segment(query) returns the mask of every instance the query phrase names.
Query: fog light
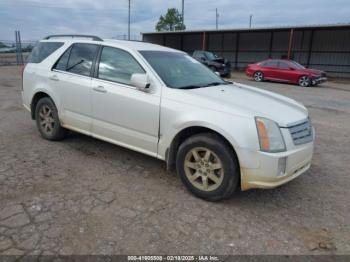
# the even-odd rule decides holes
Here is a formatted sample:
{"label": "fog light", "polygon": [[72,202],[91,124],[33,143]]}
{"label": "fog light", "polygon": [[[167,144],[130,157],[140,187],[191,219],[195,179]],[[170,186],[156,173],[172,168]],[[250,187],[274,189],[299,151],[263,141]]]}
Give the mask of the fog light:
{"label": "fog light", "polygon": [[286,169],[286,167],[287,157],[282,157],[284,158],[279,158],[278,162],[277,175],[279,177],[285,175]]}

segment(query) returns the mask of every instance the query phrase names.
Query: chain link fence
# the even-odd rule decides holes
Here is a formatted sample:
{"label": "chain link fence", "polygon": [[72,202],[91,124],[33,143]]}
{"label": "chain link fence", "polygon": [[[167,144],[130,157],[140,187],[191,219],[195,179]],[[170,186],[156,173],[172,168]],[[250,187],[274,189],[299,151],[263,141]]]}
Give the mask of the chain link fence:
{"label": "chain link fence", "polygon": [[[16,46],[16,42],[12,40],[0,40],[0,66],[4,66],[17,65],[19,57],[18,46]],[[28,55],[31,51],[35,45],[37,41],[21,41],[21,56],[23,57],[23,61],[26,61],[26,59]]]}

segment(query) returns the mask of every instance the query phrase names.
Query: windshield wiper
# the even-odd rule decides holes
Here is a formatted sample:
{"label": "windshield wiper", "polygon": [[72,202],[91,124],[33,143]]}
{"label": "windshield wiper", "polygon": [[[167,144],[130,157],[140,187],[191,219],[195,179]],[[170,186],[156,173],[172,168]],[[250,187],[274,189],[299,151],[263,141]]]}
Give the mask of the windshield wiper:
{"label": "windshield wiper", "polygon": [[66,70],[69,71],[75,67],[79,65],[85,61],[86,60],[81,59],[83,60],[81,60],[78,62],[67,68]]}
{"label": "windshield wiper", "polygon": [[224,82],[214,82],[206,84],[200,85],[190,85],[186,86],[178,87],[178,89],[192,89],[208,87],[213,86],[224,85],[233,84],[230,82],[226,82],[226,81]]}
{"label": "windshield wiper", "polygon": [[231,84],[227,82],[213,82],[205,85],[207,87],[211,86],[226,85]]}
{"label": "windshield wiper", "polygon": [[206,86],[193,85],[190,85],[186,86],[178,87],[178,89],[195,89],[204,87]]}

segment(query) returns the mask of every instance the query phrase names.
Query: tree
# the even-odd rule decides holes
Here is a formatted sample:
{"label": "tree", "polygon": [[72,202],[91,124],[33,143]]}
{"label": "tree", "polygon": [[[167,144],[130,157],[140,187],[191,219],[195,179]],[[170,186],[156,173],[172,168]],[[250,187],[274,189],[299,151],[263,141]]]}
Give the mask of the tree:
{"label": "tree", "polygon": [[158,31],[170,31],[185,30],[186,28],[187,27],[183,24],[182,23],[182,16],[176,8],[172,8],[168,9],[166,14],[165,16],[161,15],[159,20],[155,28]]}

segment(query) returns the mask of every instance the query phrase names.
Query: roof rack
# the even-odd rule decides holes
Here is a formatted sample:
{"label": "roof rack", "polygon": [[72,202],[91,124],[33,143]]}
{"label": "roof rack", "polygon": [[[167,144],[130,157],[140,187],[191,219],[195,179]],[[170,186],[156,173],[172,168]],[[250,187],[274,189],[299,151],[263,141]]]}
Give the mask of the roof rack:
{"label": "roof rack", "polygon": [[99,38],[101,37],[91,35],[87,35],[71,34],[64,35],[66,34],[62,35],[50,35],[44,38],[44,40],[47,40],[53,38],[68,37],[75,38],[79,37],[77,38],[90,38],[94,41],[103,41],[103,39]]}

